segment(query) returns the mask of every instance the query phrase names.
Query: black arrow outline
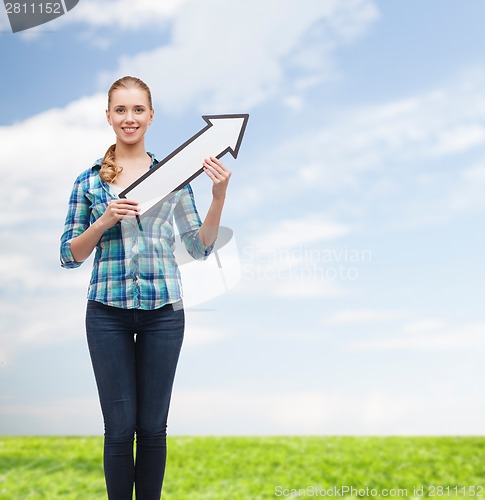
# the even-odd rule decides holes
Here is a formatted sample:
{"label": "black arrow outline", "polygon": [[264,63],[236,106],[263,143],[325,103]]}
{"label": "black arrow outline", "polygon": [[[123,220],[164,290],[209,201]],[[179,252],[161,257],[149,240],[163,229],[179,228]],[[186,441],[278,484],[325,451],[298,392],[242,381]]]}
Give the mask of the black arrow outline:
{"label": "black arrow outline", "polygon": [[[225,114],[223,115],[203,115],[202,117],[207,124],[207,125],[184,143],[155,165],[147,172],[141,176],[119,194],[119,198],[125,198],[128,193],[156,171],[184,149],[212,127],[213,125],[210,120],[215,119],[224,119],[243,118],[243,123],[234,150],[230,145],[215,157],[219,159],[227,153],[229,152],[236,159],[240,148],[247,124],[249,118],[249,114]],[[202,167],[200,169],[174,189],[165,197],[160,201],[164,201],[167,197],[181,189],[204,171]]]}

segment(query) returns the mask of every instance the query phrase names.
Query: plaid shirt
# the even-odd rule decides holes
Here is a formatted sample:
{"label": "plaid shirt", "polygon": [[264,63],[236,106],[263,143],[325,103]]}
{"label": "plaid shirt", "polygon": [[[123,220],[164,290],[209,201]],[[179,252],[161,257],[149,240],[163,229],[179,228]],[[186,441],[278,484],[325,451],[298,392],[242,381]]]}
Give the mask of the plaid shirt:
{"label": "plaid shirt", "polygon": [[[188,252],[194,259],[201,260],[207,259],[214,245],[207,246],[202,243],[198,234],[201,221],[196,209],[193,193],[190,185],[186,185],[157,208],[149,211],[141,216],[141,230],[136,219],[124,219],[105,231],[96,246],[92,274],[88,291],[88,298],[109,305],[123,308],[154,309],[169,303],[174,303],[182,299],[182,290],[180,274],[173,252],[175,247],[173,221],[177,225],[183,242]],[[65,268],[75,268],[81,266],[81,262],[76,262],[70,249],[71,240],[80,235],[103,214],[110,200],[117,198],[108,184],[100,179],[99,174],[102,159],[98,159],[92,167],[79,175],[75,182],[70,198],[60,249],[61,266]],[[155,156],[149,153],[152,158],[151,169],[157,162]]]}

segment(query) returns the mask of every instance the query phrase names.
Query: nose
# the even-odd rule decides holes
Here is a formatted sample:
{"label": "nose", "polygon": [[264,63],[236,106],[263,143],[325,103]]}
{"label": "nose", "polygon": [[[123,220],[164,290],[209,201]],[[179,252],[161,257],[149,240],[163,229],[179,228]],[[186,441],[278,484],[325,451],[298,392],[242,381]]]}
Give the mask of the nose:
{"label": "nose", "polygon": [[125,122],[128,123],[132,123],[134,122],[133,115],[131,111],[128,111],[125,116]]}

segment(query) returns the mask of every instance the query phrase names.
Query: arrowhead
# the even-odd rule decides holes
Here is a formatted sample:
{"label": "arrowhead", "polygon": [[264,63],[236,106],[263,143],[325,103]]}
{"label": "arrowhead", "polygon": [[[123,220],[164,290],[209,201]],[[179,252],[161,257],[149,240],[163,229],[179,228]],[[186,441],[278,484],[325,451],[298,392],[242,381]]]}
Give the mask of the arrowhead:
{"label": "arrowhead", "polygon": [[237,157],[249,117],[249,114],[228,114],[226,115],[206,115],[202,117],[210,127],[214,127],[215,130],[223,136],[227,147],[224,151],[217,155],[218,158],[222,157],[228,151],[235,159]]}

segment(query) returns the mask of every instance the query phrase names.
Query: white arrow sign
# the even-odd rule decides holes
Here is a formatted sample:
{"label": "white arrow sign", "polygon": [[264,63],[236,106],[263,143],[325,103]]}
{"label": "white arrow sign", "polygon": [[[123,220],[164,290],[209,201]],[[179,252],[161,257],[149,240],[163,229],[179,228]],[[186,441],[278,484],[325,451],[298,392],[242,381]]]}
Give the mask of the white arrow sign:
{"label": "white arrow sign", "polygon": [[142,214],[164,199],[173,192],[179,190],[203,171],[202,165],[204,158],[211,156],[219,159],[228,152],[236,159],[238,154],[249,116],[248,114],[230,114],[226,115],[210,115],[202,117],[208,125],[171,153],[128,187],[121,192],[119,196],[123,198],[130,197],[138,202]]}

